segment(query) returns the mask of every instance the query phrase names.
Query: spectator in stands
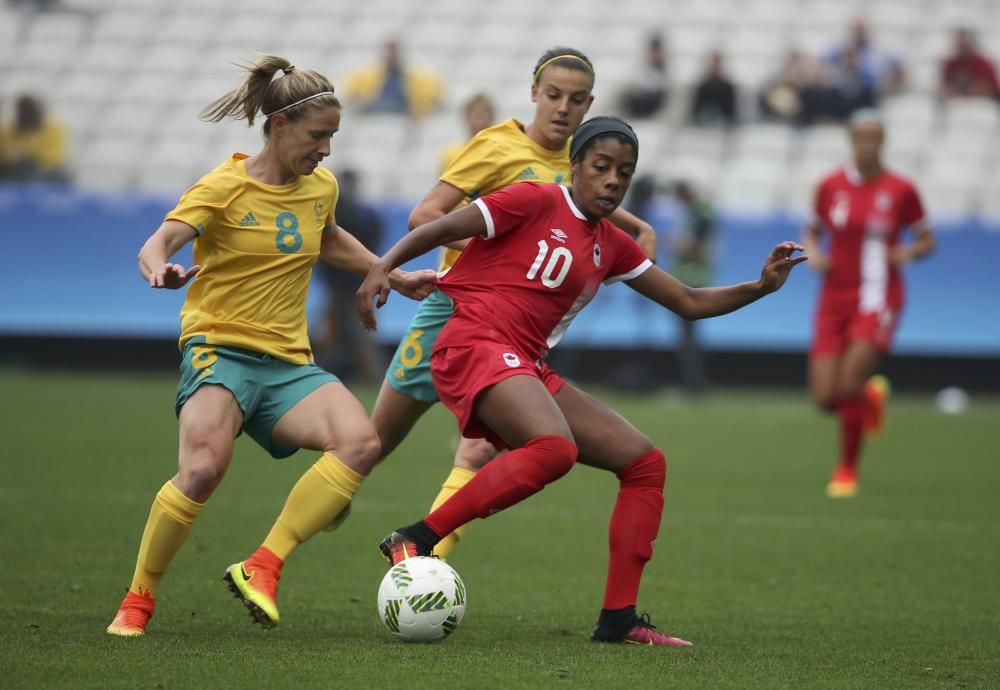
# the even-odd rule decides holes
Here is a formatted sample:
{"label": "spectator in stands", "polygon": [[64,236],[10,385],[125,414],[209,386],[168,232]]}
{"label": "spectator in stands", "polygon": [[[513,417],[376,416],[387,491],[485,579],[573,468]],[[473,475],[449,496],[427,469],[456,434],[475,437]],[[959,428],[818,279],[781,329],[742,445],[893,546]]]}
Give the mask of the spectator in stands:
{"label": "spectator in stands", "polygon": [[[361,283],[360,277],[321,261],[316,263],[315,270],[327,288],[328,300],[322,316],[322,322],[313,344],[317,364],[329,371],[336,371],[339,378],[345,381],[358,381],[368,384],[378,384],[388,362],[382,358],[373,336],[363,329],[355,313],[355,294]],[[338,172],[339,194],[336,209],[337,222],[372,252],[381,252],[382,236],[382,223],[376,211],[360,200],[358,173],[350,168]]]}
{"label": "spectator in stands", "polygon": [[663,39],[659,34],[652,34],[647,41],[642,63],[636,73],[636,80],[626,87],[622,95],[622,110],[628,118],[648,118],[657,114],[667,101],[668,89],[667,59]]}
{"label": "spectator in stands", "polygon": [[484,92],[480,92],[473,95],[464,105],[463,112],[466,134],[466,138],[459,142],[454,142],[445,146],[440,155],[441,165],[440,169],[442,173],[461,152],[472,137],[479,132],[495,124],[495,105],[489,95]]}
{"label": "spectator in stands", "polygon": [[[683,218],[681,226],[673,236],[669,246],[673,258],[670,273],[679,280],[690,287],[704,287],[710,284],[713,268],[714,241],[716,232],[716,218],[714,209],[710,202],[701,196],[693,184],[687,181],[679,181],[674,187],[674,192],[683,210]],[[677,349],[678,366],[683,390],[691,396],[697,396],[705,392],[708,383],[704,352],[697,335],[696,322],[680,318],[680,339]]]}
{"label": "spectator in stands", "polygon": [[842,52],[836,61],[827,67],[824,87],[814,103],[815,111],[812,115],[811,122],[822,121],[841,123],[846,123],[853,113],[861,109],[874,107],[877,99],[877,93],[869,81],[863,76],[860,67],[863,53],[856,49],[849,49]]}
{"label": "spectator in stands", "polygon": [[996,99],[1000,98],[1000,85],[993,62],[985,55],[977,49],[975,33],[967,28],[958,28],[955,32],[955,52],[943,62],[941,78],[940,95],[942,99],[977,97],[983,97]]}
{"label": "spectator in stands", "polygon": [[443,88],[440,78],[435,74],[407,66],[402,58],[397,40],[388,40],[384,46],[384,58],[380,64],[365,68],[347,77],[347,92],[360,101],[367,112],[406,114],[419,119],[440,107]]}
{"label": "spectator in stands", "polygon": [[66,182],[69,178],[66,169],[66,151],[64,129],[61,123],[46,115],[42,102],[34,96],[24,94],[17,99],[14,122],[0,129],[0,170],[5,179],[20,181]]}
{"label": "spectator in stands", "polygon": [[817,105],[825,96],[822,67],[815,60],[792,48],[786,55],[780,71],[766,82],[759,95],[759,105],[762,117],[768,120],[791,124],[809,124],[817,109]]}
{"label": "spectator in stands", "polygon": [[735,85],[725,74],[723,55],[716,51],[711,53],[707,72],[696,87],[692,104],[690,121],[697,126],[731,126],[737,124],[737,94]]}
{"label": "spectator in stands", "polygon": [[[862,19],[858,19],[852,24],[850,38],[846,43],[836,46],[829,51],[824,60],[828,67],[834,71],[841,70],[847,64],[851,64],[858,80],[878,98],[899,93],[905,87],[905,72],[903,64],[898,57],[876,49],[873,43],[866,23]],[[853,54],[853,57],[846,58],[846,54]]]}

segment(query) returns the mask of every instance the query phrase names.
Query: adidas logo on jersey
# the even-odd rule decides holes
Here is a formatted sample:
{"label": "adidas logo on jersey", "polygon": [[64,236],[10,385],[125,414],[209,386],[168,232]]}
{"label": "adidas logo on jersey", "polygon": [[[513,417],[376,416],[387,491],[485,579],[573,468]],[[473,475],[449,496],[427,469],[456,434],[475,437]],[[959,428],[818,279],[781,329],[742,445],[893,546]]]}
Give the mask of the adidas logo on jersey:
{"label": "adidas logo on jersey", "polygon": [[251,210],[243,217],[239,224],[242,227],[258,227],[261,225]]}
{"label": "adidas logo on jersey", "polygon": [[529,180],[536,180],[540,179],[538,175],[535,172],[532,167],[528,166],[518,175],[518,180],[522,181]]}
{"label": "adidas logo on jersey", "polygon": [[568,236],[563,230],[555,228],[549,230],[552,234],[551,238],[556,240],[562,243],[566,242]]}

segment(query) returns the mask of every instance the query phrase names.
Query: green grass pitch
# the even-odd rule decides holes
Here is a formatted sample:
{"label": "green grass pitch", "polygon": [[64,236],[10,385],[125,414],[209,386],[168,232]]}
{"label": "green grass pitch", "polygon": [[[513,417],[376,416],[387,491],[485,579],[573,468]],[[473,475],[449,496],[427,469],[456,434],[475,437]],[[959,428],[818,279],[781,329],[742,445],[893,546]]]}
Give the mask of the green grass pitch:
{"label": "green grass pitch", "polygon": [[226,566],[250,553],[264,537],[292,485],[315,454],[304,451],[283,462],[272,461],[248,439],[240,439],[232,468],[164,580],[148,636],[133,641],[103,634],[128,584],[141,531],[153,495],[175,468],[174,378],[170,375],[80,374],[11,370],[0,372],[0,416],[4,431],[0,493],[0,686],[7,688],[654,688],[979,688],[1000,686],[1000,455],[997,450],[1000,401],[978,398],[962,417],[941,416],[924,396],[893,400],[887,432],[868,446],[859,498],[833,502],[822,493],[834,455],[835,424],[813,410],[803,393],[718,393],[695,405],[665,396],[624,396],[594,391],[649,434],[670,459],[663,529],[641,591],[640,605],[661,628],[695,642],[689,650],[596,645],[587,639],[600,605],[606,562],[606,527],[617,487],[611,475],[583,467],[522,505],[473,526],[452,562],[468,585],[469,608],[460,630],[440,645],[413,646],[394,641],[375,615],[376,589],[386,568],[374,545],[389,529],[421,517],[449,468],[454,422],[445,409],[434,409],[405,444],[360,490],[350,520],[336,533],[321,533],[290,559],[280,585],[281,626],[271,632],[256,628],[219,579]]}

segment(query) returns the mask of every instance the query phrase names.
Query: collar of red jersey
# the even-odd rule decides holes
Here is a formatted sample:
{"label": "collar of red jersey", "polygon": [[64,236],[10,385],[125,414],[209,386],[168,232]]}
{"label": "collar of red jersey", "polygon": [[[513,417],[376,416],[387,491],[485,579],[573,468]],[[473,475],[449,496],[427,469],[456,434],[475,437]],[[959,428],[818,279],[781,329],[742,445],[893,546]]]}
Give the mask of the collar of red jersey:
{"label": "collar of red jersey", "polygon": [[568,188],[562,185],[559,185],[568,205],[575,216],[582,220],[588,220],[586,216],[581,212],[575,204],[571,196]]}

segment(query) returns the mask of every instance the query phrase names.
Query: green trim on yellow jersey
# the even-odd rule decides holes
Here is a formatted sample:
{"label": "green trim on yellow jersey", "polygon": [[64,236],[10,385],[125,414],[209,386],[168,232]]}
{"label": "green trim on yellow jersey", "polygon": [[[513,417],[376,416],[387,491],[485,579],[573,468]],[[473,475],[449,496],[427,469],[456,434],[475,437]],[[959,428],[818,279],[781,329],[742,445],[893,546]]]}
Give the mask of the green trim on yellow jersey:
{"label": "green trim on yellow jersey", "polygon": [[[521,122],[515,119],[511,119],[481,131],[475,135],[441,175],[440,180],[462,190],[466,195],[460,207],[478,198],[521,181],[569,183],[571,174],[569,155],[569,141],[562,150],[556,151],[546,149],[528,137]],[[446,248],[443,252],[442,260],[439,270],[449,268],[459,256],[460,251]]]}
{"label": "green trim on yellow jersey", "polygon": [[194,262],[202,268],[188,288],[181,314],[181,345],[193,337],[202,336],[208,344],[233,346],[267,354],[289,362],[303,364],[313,361],[307,333],[306,302],[312,267],[318,258],[324,229],[331,223],[340,190],[332,173],[322,167],[288,185],[269,185],[247,176],[246,154],[236,153],[188,189],[165,219],[182,221],[197,230],[194,246]]}

